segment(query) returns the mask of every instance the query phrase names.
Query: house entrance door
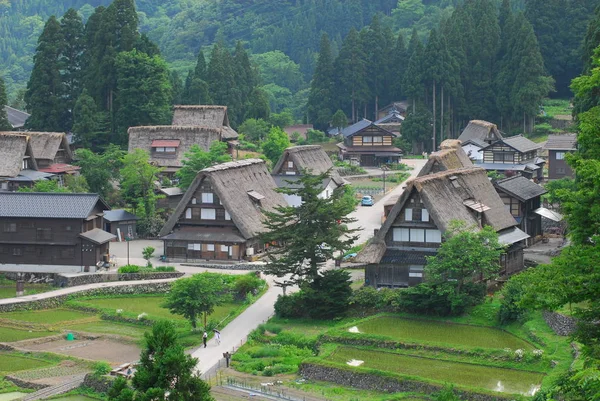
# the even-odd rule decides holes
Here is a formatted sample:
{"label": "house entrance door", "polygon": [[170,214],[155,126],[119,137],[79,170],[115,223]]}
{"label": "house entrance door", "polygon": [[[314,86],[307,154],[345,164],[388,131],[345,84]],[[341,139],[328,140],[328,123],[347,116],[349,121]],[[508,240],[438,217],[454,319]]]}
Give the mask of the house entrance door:
{"label": "house entrance door", "polygon": [[361,155],[361,163],[360,161],[361,166],[376,166],[376,159],[374,155]]}

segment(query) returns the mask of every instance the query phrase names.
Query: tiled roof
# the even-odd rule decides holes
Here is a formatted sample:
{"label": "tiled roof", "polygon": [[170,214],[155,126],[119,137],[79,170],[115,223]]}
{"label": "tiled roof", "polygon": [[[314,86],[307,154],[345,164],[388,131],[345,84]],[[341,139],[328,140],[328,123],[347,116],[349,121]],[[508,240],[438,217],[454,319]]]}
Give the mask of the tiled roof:
{"label": "tiled roof", "polygon": [[387,249],[384,255],[381,259],[380,264],[398,264],[421,265],[426,265],[426,256],[435,256],[437,252],[418,252],[414,250],[407,250]]}
{"label": "tiled roof", "polygon": [[544,148],[548,150],[576,150],[577,146],[577,138],[575,134],[565,134],[563,135],[549,135],[546,143]]}
{"label": "tiled roof", "polygon": [[541,148],[541,145],[530,140],[521,135],[511,137],[502,139],[504,143],[512,147],[518,151],[523,153],[539,149]]}
{"label": "tiled roof", "polygon": [[30,114],[20,110],[13,108],[9,106],[4,106],[5,111],[6,111],[9,122],[13,128],[22,128],[27,120],[30,116]]}
{"label": "tiled roof", "polygon": [[371,120],[363,119],[345,128],[341,131],[343,137],[347,137],[352,135],[358,132],[371,125],[372,124]]}
{"label": "tiled roof", "polygon": [[101,200],[97,194],[69,193],[22,193],[0,192],[0,217],[23,217],[46,218],[63,218],[84,219],[88,217],[98,202],[102,202],[104,210],[110,208]]}
{"label": "tiled roof", "polygon": [[525,201],[542,195],[547,192],[543,187],[522,176],[515,176],[512,177],[496,181],[494,185],[501,190],[517,198],[522,201]]}
{"label": "tiled roof", "polygon": [[104,219],[109,222],[127,221],[134,220],[138,220],[139,218],[133,214],[122,209],[115,209],[117,210],[112,210],[104,212]]}

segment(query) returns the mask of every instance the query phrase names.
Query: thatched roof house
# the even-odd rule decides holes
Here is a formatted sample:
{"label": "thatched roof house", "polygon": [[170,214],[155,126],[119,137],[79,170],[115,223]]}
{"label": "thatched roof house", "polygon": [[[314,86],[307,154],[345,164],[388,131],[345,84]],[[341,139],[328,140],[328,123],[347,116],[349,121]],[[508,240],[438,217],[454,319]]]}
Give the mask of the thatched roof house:
{"label": "thatched roof house", "polygon": [[[356,261],[370,265],[366,273],[371,285],[380,286],[408,286],[421,282],[427,256],[435,255],[437,249],[440,245],[444,234],[453,220],[460,220],[470,227],[492,226],[499,235],[500,242],[511,246],[506,253],[510,256],[504,259],[503,269],[511,272],[523,268],[522,247],[518,244],[527,238],[527,234],[516,228],[517,223],[508,211],[489,180],[485,170],[477,167],[472,167],[438,172],[411,180],[393,208],[382,227],[357,257]],[[392,283],[385,282],[393,276]]]}
{"label": "thatched roof house", "polygon": [[[322,184],[323,192],[321,196],[328,198],[333,192],[337,188],[348,183],[339,174],[337,170],[334,166],[330,158],[320,145],[305,145],[287,148],[282,155],[272,171],[273,178],[279,187],[297,188],[296,182],[305,171],[316,175],[329,171],[330,175],[329,179],[324,180]],[[298,206],[301,204],[301,198],[295,195],[289,195],[285,194],[283,195],[289,205]]]}
{"label": "thatched roof house", "polygon": [[449,139],[443,141],[440,146],[441,150],[431,153],[427,162],[418,175],[419,177],[442,171],[452,170],[454,169],[471,167],[474,165],[462,148],[460,140],[453,140]]}
{"label": "thatched roof house", "polygon": [[483,159],[483,155],[479,150],[491,143],[503,137],[501,132],[500,132],[495,124],[481,120],[472,120],[462,132],[458,139],[462,142],[462,146],[469,158],[479,161]]}
{"label": "thatched roof house", "polygon": [[230,127],[226,106],[210,105],[175,105],[172,123],[173,126],[194,126],[220,129],[222,141],[238,139],[238,133]]}
{"label": "thatched roof house", "polygon": [[12,135],[4,133],[0,137],[0,177],[15,177],[19,174],[21,170],[29,168],[37,170],[37,164],[33,154],[30,138],[25,135],[19,135],[15,133]]}
{"label": "thatched roof house", "polygon": [[282,195],[275,191],[276,185],[268,171],[263,160],[257,159],[249,159],[221,164],[201,170],[190,186],[172,215],[160,232],[161,237],[165,242],[166,255],[171,260],[240,259],[249,254],[262,251],[263,247],[256,238],[259,233],[265,230],[263,210],[273,211],[275,207],[286,203]]}
{"label": "thatched roof house", "polygon": [[138,127],[132,127],[128,129],[129,141],[128,149],[130,153],[135,149],[143,149],[150,153],[150,161],[160,167],[164,167],[166,172],[175,172],[183,165],[182,161],[187,153],[193,145],[198,145],[203,151],[209,151],[211,144],[215,141],[220,141],[222,138],[220,130],[213,127],[191,126],[142,126]]}
{"label": "thatched roof house", "polygon": [[[67,164],[72,161],[73,156],[65,133],[49,132],[24,132],[18,134],[29,136],[34,158],[35,158],[40,169],[44,169],[56,163]],[[0,137],[7,135],[11,136],[17,134],[14,132],[0,132]]]}

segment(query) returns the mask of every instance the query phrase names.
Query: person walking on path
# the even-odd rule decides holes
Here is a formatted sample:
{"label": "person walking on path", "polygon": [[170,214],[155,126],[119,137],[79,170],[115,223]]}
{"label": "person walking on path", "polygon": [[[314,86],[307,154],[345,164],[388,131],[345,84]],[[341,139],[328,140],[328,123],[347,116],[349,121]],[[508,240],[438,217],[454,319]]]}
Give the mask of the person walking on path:
{"label": "person walking on path", "polygon": [[208,335],[206,331],[204,331],[202,338],[204,346],[205,349],[207,346],[207,339]]}
{"label": "person walking on path", "polygon": [[219,331],[216,329],[212,330],[214,331],[217,344],[220,345],[221,341],[221,335],[220,331]]}

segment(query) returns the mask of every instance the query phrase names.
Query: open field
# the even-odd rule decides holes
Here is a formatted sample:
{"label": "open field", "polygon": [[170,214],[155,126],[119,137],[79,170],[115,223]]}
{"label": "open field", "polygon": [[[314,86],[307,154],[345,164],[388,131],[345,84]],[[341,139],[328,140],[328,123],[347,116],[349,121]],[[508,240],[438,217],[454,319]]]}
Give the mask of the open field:
{"label": "open field", "polygon": [[2,351],[0,354],[0,372],[9,373],[18,371],[31,369],[48,366],[50,365],[50,363],[40,359],[15,355],[11,355]]}
{"label": "open field", "polygon": [[24,321],[33,323],[52,324],[77,320],[87,318],[94,316],[95,315],[75,310],[64,309],[54,309],[30,311],[25,311],[4,313],[0,314],[0,319],[6,319]]}
{"label": "open field", "polygon": [[[25,283],[25,295],[31,295],[51,291],[57,288],[47,284],[33,284]],[[2,281],[2,284],[0,284],[0,299],[11,298],[16,297],[16,283],[9,281]],[[7,284],[3,284],[7,282]]]}
{"label": "open field", "polygon": [[518,349],[530,350],[534,348],[531,344],[507,332],[495,328],[465,325],[424,320],[418,320],[383,316],[361,322],[357,326],[359,333],[355,334],[360,337],[360,333],[375,334],[389,337],[399,341],[422,343],[433,343],[454,346],[462,346],[484,348],[495,348],[500,349],[509,348],[513,350]]}
{"label": "open field", "polygon": [[325,359],[330,361],[345,365],[352,360],[364,362],[359,367],[369,368],[424,378],[444,382],[451,382],[461,386],[476,388],[483,388],[495,391],[528,395],[533,395],[543,379],[543,374],[523,371],[456,362],[452,362],[426,358],[395,354],[391,352],[375,351],[346,346],[338,346],[336,350]]}
{"label": "open field", "polygon": [[60,340],[26,346],[25,349],[40,352],[49,352],[66,355],[74,357],[95,360],[104,360],[114,365],[137,361],[139,357],[141,349],[137,345],[133,344],[106,339],[89,340],[85,339],[81,340],[72,341]]}
{"label": "open field", "polygon": [[50,336],[58,334],[57,332],[47,331],[35,331],[21,330],[5,327],[0,326],[0,342],[11,342],[29,339],[44,337]]}

